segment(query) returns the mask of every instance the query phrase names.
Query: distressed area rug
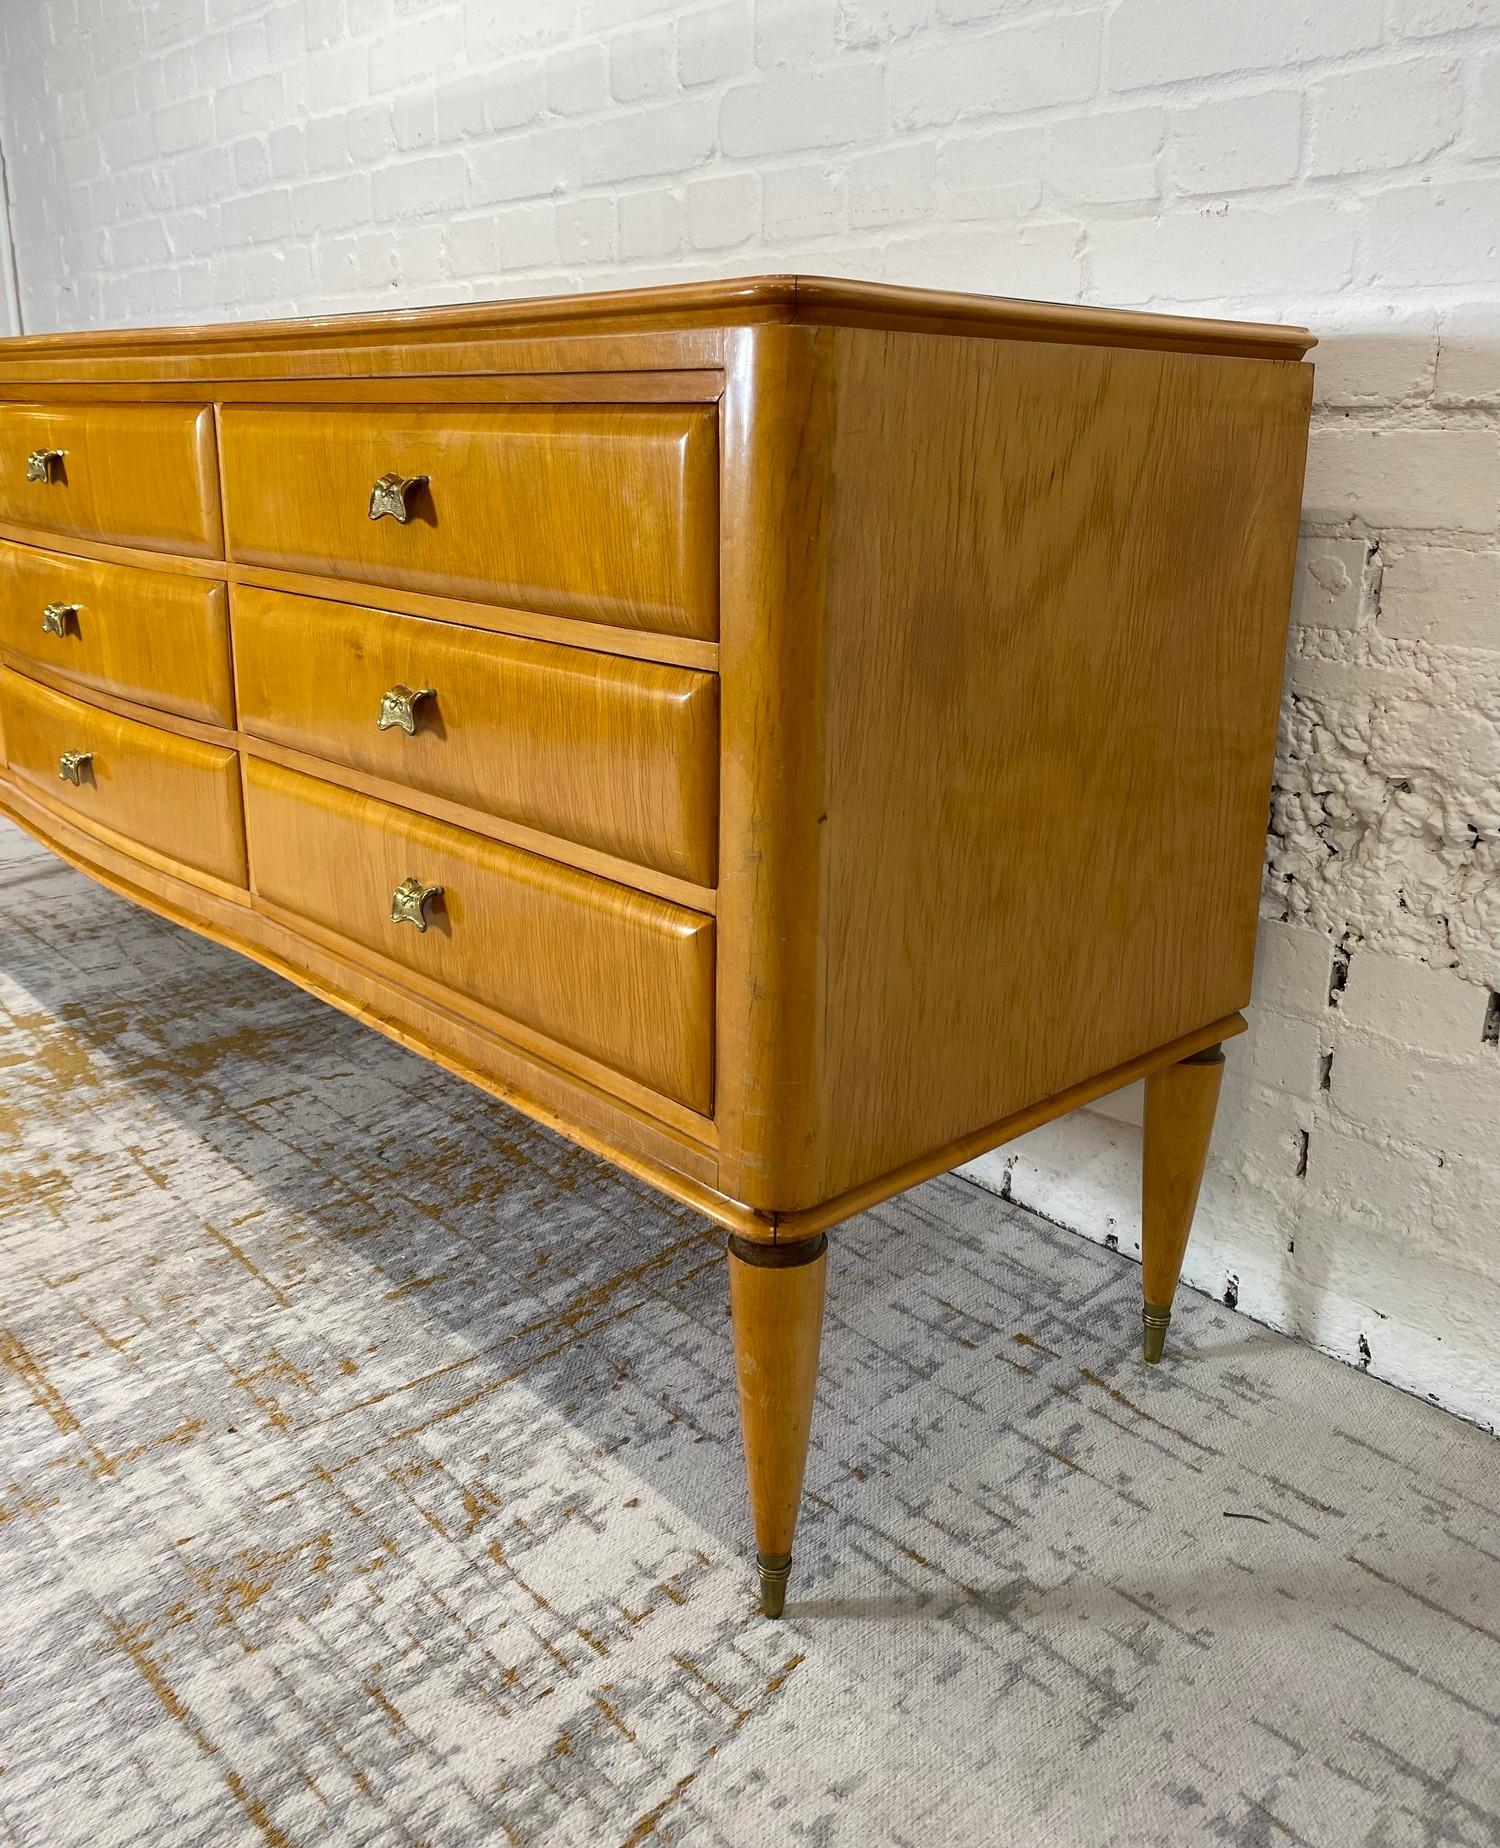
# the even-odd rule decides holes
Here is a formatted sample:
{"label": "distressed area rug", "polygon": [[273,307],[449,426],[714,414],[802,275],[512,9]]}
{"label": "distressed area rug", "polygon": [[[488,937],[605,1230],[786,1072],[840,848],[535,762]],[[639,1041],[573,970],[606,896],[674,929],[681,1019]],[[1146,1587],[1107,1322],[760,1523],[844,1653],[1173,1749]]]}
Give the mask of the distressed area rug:
{"label": "distressed area rug", "polygon": [[719,1237],[707,1226],[255,968],[109,896],[0,824],[0,1840],[29,1848],[203,1848],[203,1844],[807,1848],[1173,1848],[1177,1845],[1500,1843],[1500,1449],[1484,1434],[1189,1295],[1160,1371],[1138,1366],[1136,1268],[951,1177],[864,1216],[834,1235],[823,1384],[787,1622],[755,1615]]}

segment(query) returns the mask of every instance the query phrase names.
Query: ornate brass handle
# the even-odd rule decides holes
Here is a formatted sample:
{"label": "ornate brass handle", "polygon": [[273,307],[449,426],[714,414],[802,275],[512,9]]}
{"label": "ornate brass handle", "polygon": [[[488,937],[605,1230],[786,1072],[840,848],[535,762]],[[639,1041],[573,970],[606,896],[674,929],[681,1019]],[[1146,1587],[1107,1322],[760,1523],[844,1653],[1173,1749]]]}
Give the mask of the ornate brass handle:
{"label": "ornate brass handle", "polygon": [[382,695],[376,727],[382,731],[397,727],[412,736],[417,728],[416,706],[421,702],[435,697],[435,689],[431,687],[414,689],[400,682]]}
{"label": "ornate brass handle", "polygon": [[444,888],[438,885],[428,885],[413,875],[404,880],[393,893],[391,905],[391,923],[407,922],[413,924],[419,931],[425,933],[428,927],[425,908],[429,901],[442,896]]}
{"label": "ornate brass handle", "polygon": [[83,773],[92,762],[93,752],[82,752],[66,751],[59,758],[59,778],[77,787],[81,785]]}
{"label": "ornate brass handle", "polygon": [[56,470],[63,460],[66,452],[59,449],[44,448],[35,450],[27,457],[26,480],[47,483],[56,479]]}
{"label": "ornate brass handle", "polygon": [[70,620],[76,619],[80,605],[58,602],[45,605],[42,615],[42,632],[59,637],[66,637]]}
{"label": "ornate brass handle", "polygon": [[423,474],[405,478],[394,472],[388,472],[377,479],[371,490],[368,517],[372,522],[388,515],[404,525],[412,517],[408,498],[429,483],[429,477]]}

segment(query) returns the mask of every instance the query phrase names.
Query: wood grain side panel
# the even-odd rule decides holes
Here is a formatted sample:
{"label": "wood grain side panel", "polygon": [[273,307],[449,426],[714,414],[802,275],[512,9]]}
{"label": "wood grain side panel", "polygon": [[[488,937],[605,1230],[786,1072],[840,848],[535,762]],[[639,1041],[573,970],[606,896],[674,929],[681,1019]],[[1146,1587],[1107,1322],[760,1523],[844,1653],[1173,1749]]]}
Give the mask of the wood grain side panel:
{"label": "wood grain side panel", "polygon": [[[527,825],[700,884],[713,884],[717,843],[718,685],[713,675],[540,642],[510,639],[403,615],[238,586],[233,591],[235,658],[242,728],[259,737]],[[416,731],[376,726],[386,690],[401,685],[434,691],[413,708]]]}
{"label": "wood grain side panel", "polygon": [[827,732],[820,803],[823,901],[822,1059],[807,1161],[771,1203],[803,1208],[1241,1008],[1248,996],[1312,374],[1297,364],[837,331],[826,582]]}
{"label": "wood grain side panel", "polygon": [[[263,898],[590,1057],[705,1115],[712,1106],[714,926],[707,917],[311,777],[252,758],[243,765],[254,889]],[[443,889],[424,932],[391,920],[392,894],[409,876]]]}
{"label": "wood grain side panel", "polygon": [[[8,667],[0,670],[0,705],[4,711],[6,760],[12,777],[52,810],[74,814],[86,825],[104,828],[236,887],[246,885],[246,866],[238,758],[235,752],[166,732],[102,710],[32,682]],[[77,787],[59,777],[59,760],[64,752],[86,752],[92,755]]]}
{"label": "wood grain side panel", "polygon": [[[132,700],[205,723],[231,726],[234,722],[225,585],[203,579],[98,561],[38,548],[0,543],[0,648],[22,664],[65,676],[85,688]],[[73,608],[61,636],[43,630],[42,609],[57,602]]]}
{"label": "wood grain side panel", "polygon": [[[491,406],[424,411],[397,404],[352,408],[225,405],[220,413],[230,556],[239,563],[314,572],[530,609],[546,614],[709,639],[717,633],[717,416],[711,406]],[[368,518],[372,484],[387,472],[429,480],[413,497],[409,521]]]}
{"label": "wood grain side panel", "polygon": [[[61,535],[203,557],[222,555],[222,534],[212,412],[207,406],[48,402],[0,404],[0,520]],[[28,481],[26,463],[32,450],[59,449],[64,456],[51,481]]]}

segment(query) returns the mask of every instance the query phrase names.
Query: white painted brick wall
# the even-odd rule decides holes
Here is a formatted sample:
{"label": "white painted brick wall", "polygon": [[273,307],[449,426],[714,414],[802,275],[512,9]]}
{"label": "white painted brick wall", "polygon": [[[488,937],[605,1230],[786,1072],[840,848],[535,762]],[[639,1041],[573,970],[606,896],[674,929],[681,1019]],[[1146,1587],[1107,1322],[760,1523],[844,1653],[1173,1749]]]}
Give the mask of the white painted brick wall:
{"label": "white painted brick wall", "polygon": [[[0,112],[22,312],[29,329],[347,309],[794,268],[1013,294],[1307,320],[1323,337],[1252,1033],[1234,1044],[1188,1279],[1359,1364],[1363,1337],[1372,1370],[1480,1420],[1500,1420],[1500,1045],[1493,1044],[1500,973],[1500,0],[1272,0],[1222,7],[1191,0],[328,0],[29,0],[0,9]],[[978,1164],[984,1178],[1095,1237],[1138,1248],[1139,1093],[1125,1093]],[[0,326],[10,247],[0,238]]]}

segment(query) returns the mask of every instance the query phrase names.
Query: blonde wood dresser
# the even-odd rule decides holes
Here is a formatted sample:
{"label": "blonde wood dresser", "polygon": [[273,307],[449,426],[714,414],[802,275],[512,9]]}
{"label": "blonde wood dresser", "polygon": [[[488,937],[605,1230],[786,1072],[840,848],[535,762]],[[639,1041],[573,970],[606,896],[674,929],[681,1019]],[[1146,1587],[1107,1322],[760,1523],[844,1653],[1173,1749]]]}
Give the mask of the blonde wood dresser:
{"label": "blonde wood dresser", "polygon": [[118,892],[247,955],[705,1213],[727,1230],[735,1353],[764,1609],[781,1611],[812,1414],[829,1227],[896,1192],[1130,1080],[1148,1077],[1143,1235],[1146,1359],[1158,1357],[1207,1149],[1222,1054],[1246,1004],[1311,385],[1303,330],[1064,308],[801,278],[768,278],[622,294],[289,323],[31,338],[0,343],[0,807],[62,856]]}

